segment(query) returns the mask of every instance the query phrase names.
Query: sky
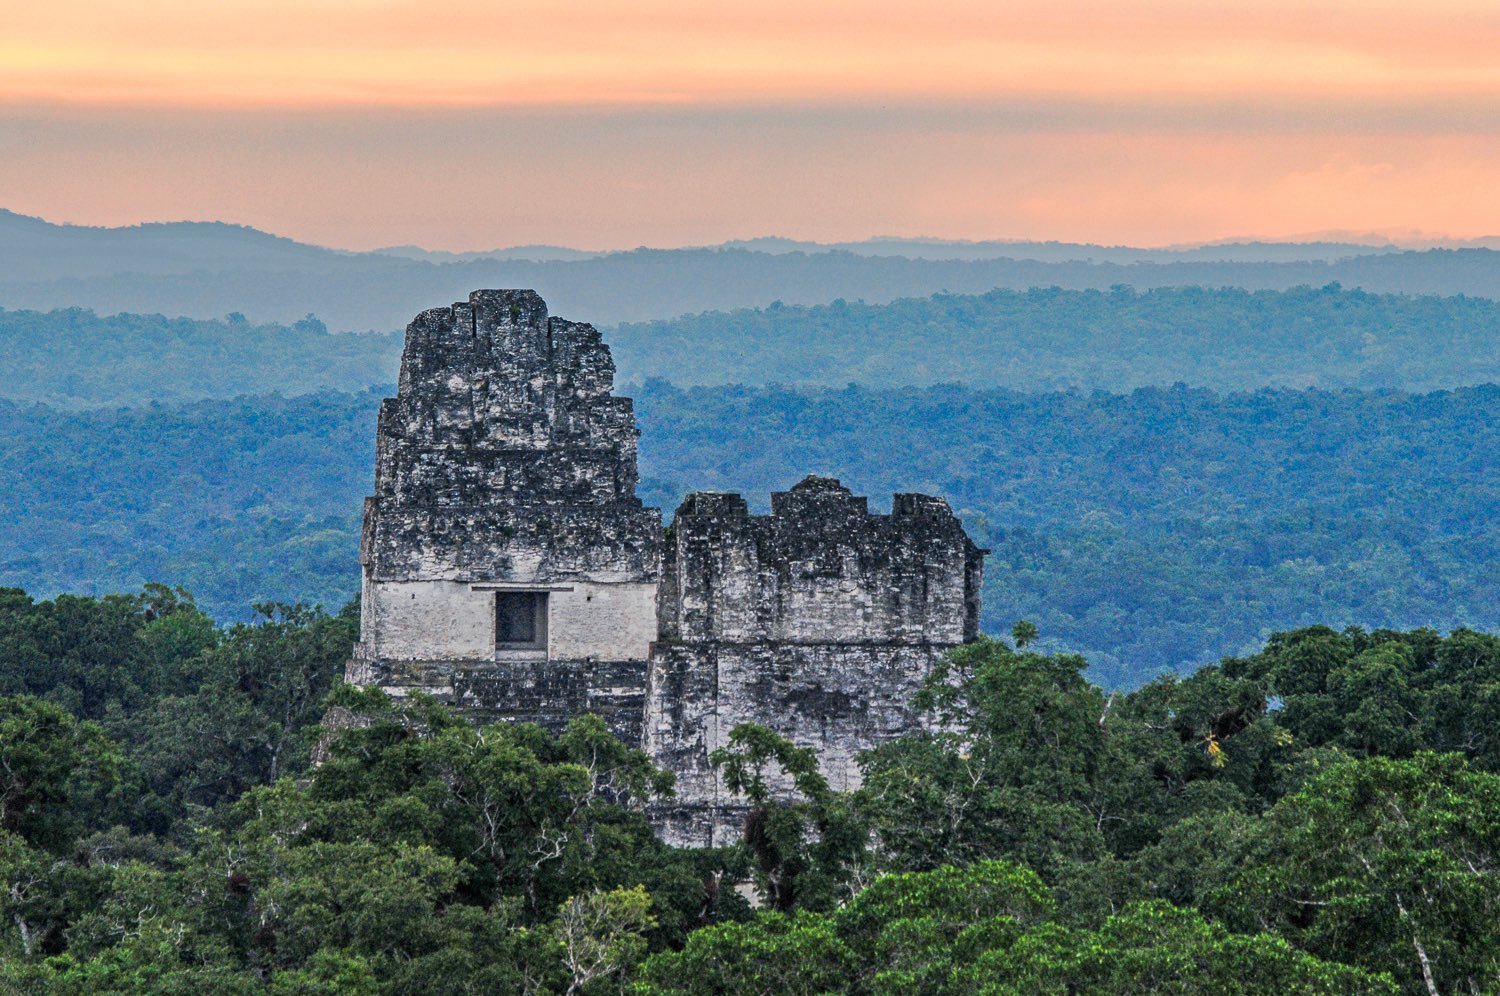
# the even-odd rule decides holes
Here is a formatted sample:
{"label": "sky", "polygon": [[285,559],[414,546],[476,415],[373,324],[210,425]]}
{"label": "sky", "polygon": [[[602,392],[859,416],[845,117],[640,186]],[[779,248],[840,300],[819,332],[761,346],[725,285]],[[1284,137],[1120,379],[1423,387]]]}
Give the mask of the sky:
{"label": "sky", "polygon": [[1326,2],[1203,0],[1058,0],[1042,3],[863,0],[481,2],[477,0],[55,0],[0,0],[0,207],[63,222],[104,225],[180,219],[234,221],[317,243],[358,249],[406,243],[455,251],[543,243],[594,249],[703,244],[767,234],[830,241],[885,235],[1169,245],[1232,238],[1309,238],[1337,232],[1461,240],[1500,233],[1500,3],[1453,0]]}

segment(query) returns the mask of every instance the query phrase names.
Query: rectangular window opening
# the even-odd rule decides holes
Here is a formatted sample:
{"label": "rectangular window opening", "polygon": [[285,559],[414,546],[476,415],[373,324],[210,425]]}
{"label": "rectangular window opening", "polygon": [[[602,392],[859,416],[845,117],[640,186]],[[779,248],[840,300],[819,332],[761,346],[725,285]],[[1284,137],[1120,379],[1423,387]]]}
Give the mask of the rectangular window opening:
{"label": "rectangular window opening", "polygon": [[500,650],[545,650],[547,646],[547,592],[496,592],[496,647]]}

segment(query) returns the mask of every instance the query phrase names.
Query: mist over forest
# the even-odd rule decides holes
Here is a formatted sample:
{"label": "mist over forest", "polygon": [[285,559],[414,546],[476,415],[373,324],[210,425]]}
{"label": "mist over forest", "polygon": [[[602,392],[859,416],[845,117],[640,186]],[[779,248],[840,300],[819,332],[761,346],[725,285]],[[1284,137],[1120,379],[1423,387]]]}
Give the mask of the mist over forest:
{"label": "mist over forest", "polygon": [[308,245],[236,225],[183,223],[104,229],[57,225],[7,212],[0,214],[0,251],[9,263],[0,276],[0,306],[15,310],[72,308],[215,319],[237,312],[253,323],[292,323],[312,314],[334,331],[397,331],[420,309],[448,304],[481,287],[535,288],[556,313],[603,326],[771,304],[826,304],[840,299],[880,304],[901,298],[1054,287],[1076,290],[1196,286],[1275,290],[1335,283],[1379,293],[1492,296],[1500,285],[1500,253],[1484,246],[1393,251],[1394,247],[1319,243],[1297,245],[1242,243],[1174,251],[1037,243],[958,243],[917,248],[898,241],[899,253],[878,241],[838,249],[761,239],[711,248],[645,249],[578,256],[542,246],[520,256],[510,253],[448,256],[411,252],[354,253]]}

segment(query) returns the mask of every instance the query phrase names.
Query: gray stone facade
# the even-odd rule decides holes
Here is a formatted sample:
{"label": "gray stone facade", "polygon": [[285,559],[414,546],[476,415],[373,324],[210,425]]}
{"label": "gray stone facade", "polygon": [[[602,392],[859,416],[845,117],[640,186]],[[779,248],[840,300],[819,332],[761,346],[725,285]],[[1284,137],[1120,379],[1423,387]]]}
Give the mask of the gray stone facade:
{"label": "gray stone facade", "polygon": [[397,398],[385,400],[379,413],[375,491],[364,507],[362,636],[349,667],[348,680],[401,695],[422,689],[484,721],[524,718],[558,729],[573,715],[595,712],[678,777],[678,799],[657,814],[665,837],[679,843],[718,843],[733,835],[735,802],[719,786],[707,758],[738,722],[760,722],[815,750],[835,788],[858,784],[857,753],[917,726],[907,701],[939,655],[977,636],[982,556],[942,498],[898,493],[889,515],[876,514],[835,480],[813,477],[772,498],[772,514],[755,517],[738,495],[699,493],[684,500],[669,529],[636,497],[636,429],[630,400],[612,395],[614,366],[596,329],[548,316],[544,302],[532,291],[477,291],[464,303],[424,312],[408,327]]}
{"label": "gray stone facade", "polygon": [[863,497],[854,496],[836,480],[811,476],[787,492],[773,494],[771,515],[753,516],[738,494],[691,494],[676,511],[666,545],[659,602],[659,637],[650,655],[644,745],[657,763],[678,775],[678,800],[658,813],[668,838],[681,843],[721,843],[724,830],[735,831],[735,801],[724,792],[707,758],[740,722],[761,722],[799,744],[816,747],[823,772],[836,790],[858,787],[857,754],[871,746],[915,729],[919,721],[908,705],[922,679],[943,652],[977,637],[982,556],[944,500],[916,494],[896,494],[890,515],[871,514]]}
{"label": "gray stone facade", "polygon": [[[362,636],[349,672],[350,681],[382,686],[397,695],[420,688],[483,719],[528,718],[556,724],[587,710],[605,715],[624,736],[639,736],[647,655],[656,630],[655,605],[663,539],[658,510],[645,508],[635,494],[637,433],[630,400],[611,395],[615,367],[596,329],[548,316],[543,300],[531,291],[482,291],[449,308],[426,311],[408,326],[397,397],[383,402],[378,416],[375,493],[366,503],[362,547]],[[536,600],[538,616],[528,639],[502,639],[502,603],[517,596]]]}

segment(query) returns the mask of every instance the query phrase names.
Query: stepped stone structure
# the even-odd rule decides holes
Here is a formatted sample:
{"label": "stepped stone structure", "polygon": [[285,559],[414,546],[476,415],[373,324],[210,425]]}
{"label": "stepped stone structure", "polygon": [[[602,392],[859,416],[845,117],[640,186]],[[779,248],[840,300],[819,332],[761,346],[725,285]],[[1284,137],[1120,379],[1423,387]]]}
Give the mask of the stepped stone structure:
{"label": "stepped stone structure", "polygon": [[361,558],[364,572],[361,637],[350,679],[391,689],[423,688],[483,719],[525,716],[555,726],[584,711],[601,713],[625,736],[639,736],[647,655],[655,633],[662,541],[659,512],[644,508],[636,495],[636,432],[630,400],[611,396],[614,366],[598,332],[589,326],[548,317],[544,302],[533,292],[479,292],[466,303],[424,312],[408,327],[397,397],[383,402],[378,416],[375,495],[366,501]]}
{"label": "stepped stone structure", "polygon": [[656,814],[664,837],[683,844],[721,843],[737,834],[736,801],[720,787],[707,758],[738,722],[760,722],[815,750],[834,787],[856,786],[858,752],[917,727],[908,699],[941,653],[977,637],[983,557],[942,498],[898,493],[889,515],[876,514],[834,479],[812,477],[772,498],[771,515],[754,516],[738,494],[700,493],[686,497],[669,528],[635,494],[637,433],[630,400],[612,395],[614,364],[596,329],[553,317],[533,291],[476,291],[467,302],[422,313],[407,329],[397,397],[384,402],[379,412],[375,494],[366,501],[362,549],[362,632],[347,678],[400,695],[422,689],[484,721],[528,720],[559,729],[573,716],[592,711],[678,776],[678,797]]}

